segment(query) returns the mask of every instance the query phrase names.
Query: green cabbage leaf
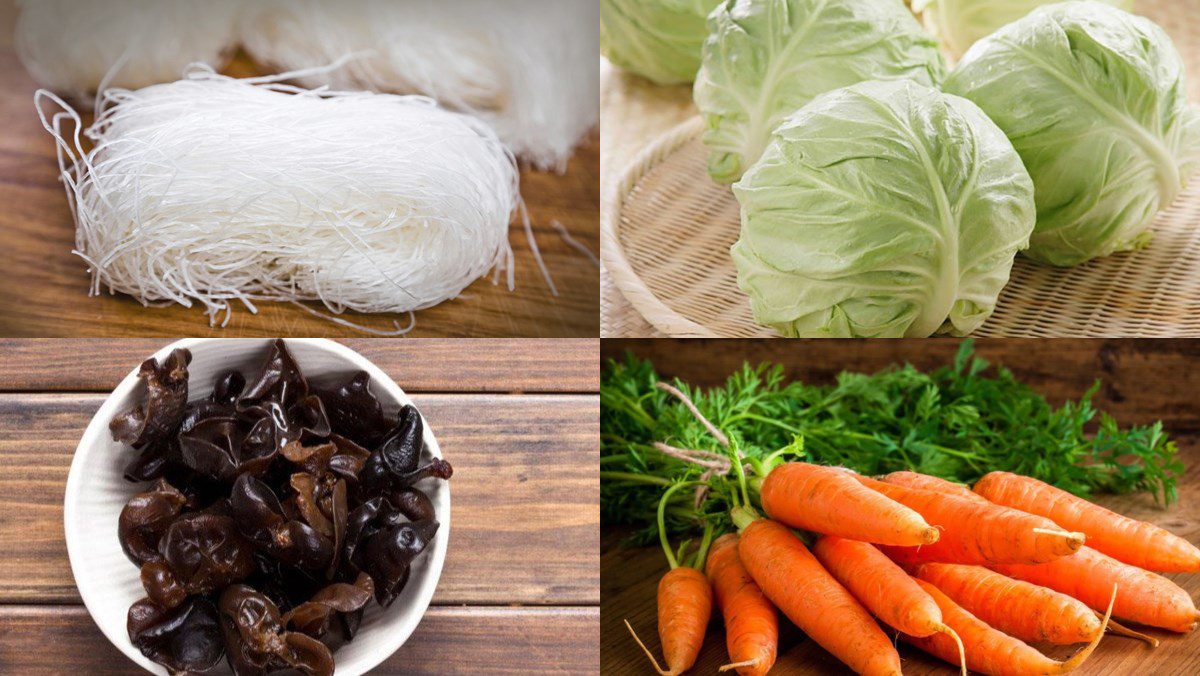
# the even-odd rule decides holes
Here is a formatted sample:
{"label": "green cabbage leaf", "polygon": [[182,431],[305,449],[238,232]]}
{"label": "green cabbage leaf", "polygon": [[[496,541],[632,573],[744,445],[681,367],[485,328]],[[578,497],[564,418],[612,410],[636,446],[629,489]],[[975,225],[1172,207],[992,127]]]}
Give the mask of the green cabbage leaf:
{"label": "green cabbage leaf", "polygon": [[969,50],[945,84],[945,91],[973,100],[1006,132],[1034,181],[1038,214],[1028,255],[1040,261],[1065,266],[1147,245],[1151,236],[1148,229],[1156,214],[1174,201],[1200,163],[1200,115],[1187,101],[1182,60],[1168,36],[1155,23],[1098,2],[1070,2],[1044,7],[979,42]]}
{"label": "green cabbage leaf", "polygon": [[694,99],[706,121],[705,145],[710,149],[708,171],[716,182],[733,183],[759,158],[777,124],[821,93],[867,80],[911,79],[925,85],[938,86],[945,75],[945,66],[937,45],[900,0],[728,0],[709,15],[709,36],[704,44],[702,62],[694,87]]}
{"label": "green cabbage leaf", "polygon": [[964,335],[978,327],[994,310],[998,294],[1007,282],[1016,252],[1026,247],[1035,219],[1033,184],[1005,135],[972,102],[908,81],[872,81],[829,92],[802,108],[779,127],[763,156],[733,188],[741,207],[742,233],[732,250],[740,286],[750,297],[755,319],[789,337],[922,337],[937,333]]}
{"label": "green cabbage leaf", "polygon": [[[926,26],[941,42],[946,50],[956,58],[960,57],[976,42],[1009,23],[1019,20],[1040,6],[1052,4],[1060,0],[916,0],[912,3],[913,11],[919,13]],[[1133,9],[1133,0],[1101,0],[1107,3],[1128,11]]]}
{"label": "green cabbage leaf", "polygon": [[600,40],[602,53],[615,65],[662,85],[691,83],[699,67],[701,47],[707,33],[705,17],[721,0],[601,0]]}

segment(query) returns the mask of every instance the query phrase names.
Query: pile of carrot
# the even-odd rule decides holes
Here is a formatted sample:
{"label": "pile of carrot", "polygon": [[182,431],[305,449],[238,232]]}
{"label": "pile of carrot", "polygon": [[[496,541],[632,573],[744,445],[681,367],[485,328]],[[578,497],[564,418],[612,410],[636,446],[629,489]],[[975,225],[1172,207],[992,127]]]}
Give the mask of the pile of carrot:
{"label": "pile of carrot", "polygon": [[[780,613],[858,674],[901,674],[895,637],[966,671],[990,674],[1057,674],[1074,670],[1091,655],[1106,633],[1142,639],[1156,646],[1158,640],[1118,624],[1114,618],[1157,629],[1186,633],[1196,627],[1200,614],[1187,592],[1158,572],[1200,572],[1200,548],[1156,526],[1127,518],[1034,479],[1004,472],[989,473],[971,488],[907,471],[872,479],[844,469],[794,462],[764,469],[765,475],[748,482],[739,467],[741,498],[730,515],[738,531],[717,538],[708,552],[708,533],[691,567],[673,566],[659,586],[659,631],[668,667],[659,674],[680,674],[695,665],[714,603],[724,621],[730,668],[745,676],[766,674],[777,661]],[[1030,646],[1034,643],[1084,646],[1066,661],[1055,661]]]}

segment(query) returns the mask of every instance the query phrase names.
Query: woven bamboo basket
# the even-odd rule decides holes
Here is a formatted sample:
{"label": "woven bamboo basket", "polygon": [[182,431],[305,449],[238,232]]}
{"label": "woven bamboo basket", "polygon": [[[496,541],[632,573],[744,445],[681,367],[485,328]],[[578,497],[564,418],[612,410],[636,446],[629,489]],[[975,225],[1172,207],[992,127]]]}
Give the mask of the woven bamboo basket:
{"label": "woven bamboo basket", "polygon": [[[601,231],[603,261],[613,281],[633,307],[653,326],[667,335],[682,337],[762,337],[779,335],[754,321],[747,298],[738,287],[729,250],[740,234],[739,207],[729,187],[715,183],[706,174],[706,150],[701,141],[702,119],[695,118],[671,130],[646,148],[621,177]],[[1152,226],[1153,239],[1146,249],[1113,255],[1068,269],[1044,266],[1019,255],[992,317],[974,333],[979,336],[1036,337],[1200,337],[1200,179],[1198,175],[1171,206],[1160,213]],[[1200,0],[1139,0],[1136,11],[1165,27],[1184,57],[1192,102],[1200,101]]]}

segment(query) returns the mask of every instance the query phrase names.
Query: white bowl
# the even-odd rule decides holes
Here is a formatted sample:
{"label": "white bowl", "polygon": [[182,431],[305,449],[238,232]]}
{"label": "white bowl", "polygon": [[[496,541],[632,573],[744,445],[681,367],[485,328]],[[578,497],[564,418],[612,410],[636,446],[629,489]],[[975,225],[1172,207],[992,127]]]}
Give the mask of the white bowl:
{"label": "white bowl", "polygon": [[[167,674],[165,669],[142,655],[130,642],[126,628],[127,612],[131,604],[145,596],[136,566],[123,554],[117,535],[118,515],[129,498],[147,485],[126,482],[122,470],[136,451],[111,439],[108,421],[135,404],[144,392],[136,374],[140,359],[99,409],[85,431],[74,456],[67,481],[64,506],[64,526],[70,562],[80,594],[91,615],[108,639],[131,659],[152,673]],[[444,565],[450,529],[450,496],[448,482],[426,482],[422,485],[433,502],[440,526],[429,549],[414,562],[409,580],[400,597],[386,610],[371,600],[356,638],[335,652],[336,675],[357,676],[375,667],[402,646],[422,618],[430,602]],[[372,390],[390,412],[412,401],[383,371],[351,349],[331,341],[316,339],[290,339],[285,342],[311,384],[322,385],[362,369],[370,375]],[[194,356],[189,367],[189,400],[208,396],[218,375],[235,368],[250,378],[265,359],[271,340],[258,339],[184,339],[162,348],[152,356],[162,361],[175,348],[188,348]],[[442,457],[427,420],[423,432],[428,456]],[[212,673],[230,673],[224,660]]]}

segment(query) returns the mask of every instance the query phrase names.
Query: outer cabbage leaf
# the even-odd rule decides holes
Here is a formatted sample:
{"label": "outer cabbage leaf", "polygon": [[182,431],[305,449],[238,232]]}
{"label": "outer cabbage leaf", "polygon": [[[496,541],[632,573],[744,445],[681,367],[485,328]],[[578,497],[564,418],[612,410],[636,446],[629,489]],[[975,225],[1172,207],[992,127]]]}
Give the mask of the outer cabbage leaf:
{"label": "outer cabbage leaf", "polygon": [[974,45],[948,80],[945,91],[972,99],[1003,129],[1022,158],[1035,184],[1038,218],[1028,255],[1041,261],[1064,266],[1147,245],[1152,234],[1147,230],[1157,212],[1172,203],[1200,162],[1200,115],[1187,103],[1182,59],[1164,32],[1152,22],[1096,2],[1071,2],[1042,8]]}
{"label": "outer cabbage leaf", "polygon": [[[956,58],[960,57],[976,42],[1009,23],[1019,20],[1040,6],[1052,4],[1060,0],[917,0],[912,3],[913,11],[920,14],[926,26],[941,42],[944,48]],[[1106,3],[1128,11],[1133,9],[1133,0],[1100,0]]]}
{"label": "outer cabbage leaf", "polygon": [[710,150],[707,170],[714,180],[728,184],[738,179],[760,156],[776,126],[795,111],[823,92],[868,80],[910,79],[934,87],[944,78],[945,66],[935,40],[926,33],[900,0],[728,0],[709,16],[709,31],[694,89],[694,99],[708,125],[703,141]]}
{"label": "outer cabbage leaf", "polygon": [[692,82],[699,67],[701,46],[707,34],[705,17],[722,0],[601,0],[600,42],[602,53],[617,66],[662,85],[679,84]]}
{"label": "outer cabbage leaf", "polygon": [[792,337],[922,337],[937,333],[964,335],[978,327],[994,310],[997,296],[1007,281],[1016,252],[1026,246],[1036,218],[1032,182],[1005,135],[973,103],[909,81],[865,82],[822,95],[781,124],[764,155],[733,188],[741,206],[742,234],[732,250],[741,288],[749,295],[756,320]]}

